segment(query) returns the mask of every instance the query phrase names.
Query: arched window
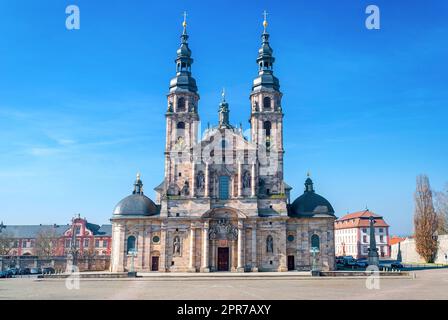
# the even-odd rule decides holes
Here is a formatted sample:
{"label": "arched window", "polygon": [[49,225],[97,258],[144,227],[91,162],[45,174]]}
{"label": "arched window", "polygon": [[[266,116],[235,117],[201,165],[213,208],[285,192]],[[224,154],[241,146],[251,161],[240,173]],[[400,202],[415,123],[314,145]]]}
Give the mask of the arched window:
{"label": "arched window", "polygon": [[274,249],[273,251],[273,237],[271,235],[267,235],[269,236],[266,239],[266,252],[269,253],[273,253]]}
{"label": "arched window", "polygon": [[269,152],[271,144],[271,122],[269,121],[265,121],[263,125],[263,129],[265,130],[266,138],[266,148]]}
{"label": "arched window", "polygon": [[264,97],[263,102],[263,106],[264,110],[271,110],[271,98],[269,97]]}
{"label": "arched window", "polygon": [[320,240],[318,235],[314,234],[313,234],[311,238],[311,246],[312,248],[316,248],[319,249],[320,247]]}
{"label": "arched window", "polygon": [[185,98],[181,97],[180,97],[177,102],[177,110],[175,111],[180,112],[184,112],[186,109],[186,103]]}
{"label": "arched window", "polygon": [[269,121],[265,121],[263,125],[263,130],[264,128],[267,137],[271,135],[271,122]]}
{"label": "arched window", "polygon": [[219,198],[223,200],[225,200],[229,198],[229,177],[227,176],[220,176],[219,179]]}
{"label": "arched window", "polygon": [[136,251],[136,240],[135,236],[129,236],[127,240],[127,252],[128,254],[132,253]]}
{"label": "arched window", "polygon": [[183,122],[178,122],[177,125],[177,129],[185,129],[185,123]]}

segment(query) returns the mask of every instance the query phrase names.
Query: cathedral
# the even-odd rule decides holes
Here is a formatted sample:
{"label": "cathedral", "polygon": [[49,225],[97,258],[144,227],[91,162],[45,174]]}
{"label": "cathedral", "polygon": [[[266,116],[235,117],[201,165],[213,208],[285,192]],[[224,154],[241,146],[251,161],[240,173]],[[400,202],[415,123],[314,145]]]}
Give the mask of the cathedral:
{"label": "cathedral", "polygon": [[273,71],[275,59],[270,45],[266,18],[263,23],[262,41],[257,58],[258,76],[254,79],[250,96],[250,137],[245,136],[241,125],[237,127],[231,125],[229,119],[229,105],[223,92],[219,106],[219,122],[214,126],[208,126],[199,139],[199,97],[197,84],[192,74],[192,53],[188,44],[187,24],[184,19],[180,46],[177,51],[176,66],[176,75],[170,82],[166,111],[166,135],[163,182],[155,188],[156,196],[154,202],[143,193],[143,181],[138,174],[134,184],[132,193],[117,204],[111,217],[112,231],[111,272],[131,271],[144,272],[212,272],[219,271],[242,272],[304,270],[331,270],[335,269],[334,226],[334,210],[329,202],[315,192],[313,181],[308,177],[305,182],[304,193],[291,203],[290,198],[291,187],[284,181],[284,160],[282,95],[279,82]]}

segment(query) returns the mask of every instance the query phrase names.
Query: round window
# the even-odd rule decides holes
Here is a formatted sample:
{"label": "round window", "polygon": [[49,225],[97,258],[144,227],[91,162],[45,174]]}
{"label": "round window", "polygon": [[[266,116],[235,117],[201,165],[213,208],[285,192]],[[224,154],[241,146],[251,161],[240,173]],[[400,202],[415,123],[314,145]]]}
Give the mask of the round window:
{"label": "round window", "polygon": [[288,239],[289,242],[295,241],[293,240],[295,239],[293,235],[288,235],[287,239]]}
{"label": "round window", "polygon": [[159,243],[160,239],[159,236],[154,236],[152,239],[153,243]]}

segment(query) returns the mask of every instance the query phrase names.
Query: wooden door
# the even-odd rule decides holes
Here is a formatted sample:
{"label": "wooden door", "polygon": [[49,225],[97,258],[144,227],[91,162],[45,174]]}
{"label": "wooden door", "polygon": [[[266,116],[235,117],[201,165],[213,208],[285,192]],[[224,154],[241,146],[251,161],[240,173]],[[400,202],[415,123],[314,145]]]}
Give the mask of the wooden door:
{"label": "wooden door", "polygon": [[218,248],[218,271],[229,271],[229,248],[227,247],[225,248]]}
{"label": "wooden door", "polygon": [[294,256],[290,255],[289,257],[288,255],[287,262],[288,266],[288,270],[295,270],[295,261]]}
{"label": "wooden door", "polygon": [[151,271],[158,271],[159,269],[159,257],[157,256],[153,256],[152,258]]}

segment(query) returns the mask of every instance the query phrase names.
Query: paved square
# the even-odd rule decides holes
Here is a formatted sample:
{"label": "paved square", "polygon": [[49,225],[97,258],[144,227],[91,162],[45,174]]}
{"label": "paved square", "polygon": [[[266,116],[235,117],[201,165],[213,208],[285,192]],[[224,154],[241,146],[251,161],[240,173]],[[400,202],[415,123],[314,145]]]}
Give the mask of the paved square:
{"label": "paved square", "polygon": [[365,287],[366,279],[328,278],[322,278],[316,279],[292,277],[282,278],[236,278],[230,279],[222,277],[211,278],[169,278],[159,279],[152,277],[137,279],[81,279],[80,284],[80,289],[67,290],[65,279],[44,280],[28,279],[0,279],[0,299],[388,299],[448,299],[448,269],[416,271],[416,279],[402,278],[380,278],[380,290],[370,290]]}

